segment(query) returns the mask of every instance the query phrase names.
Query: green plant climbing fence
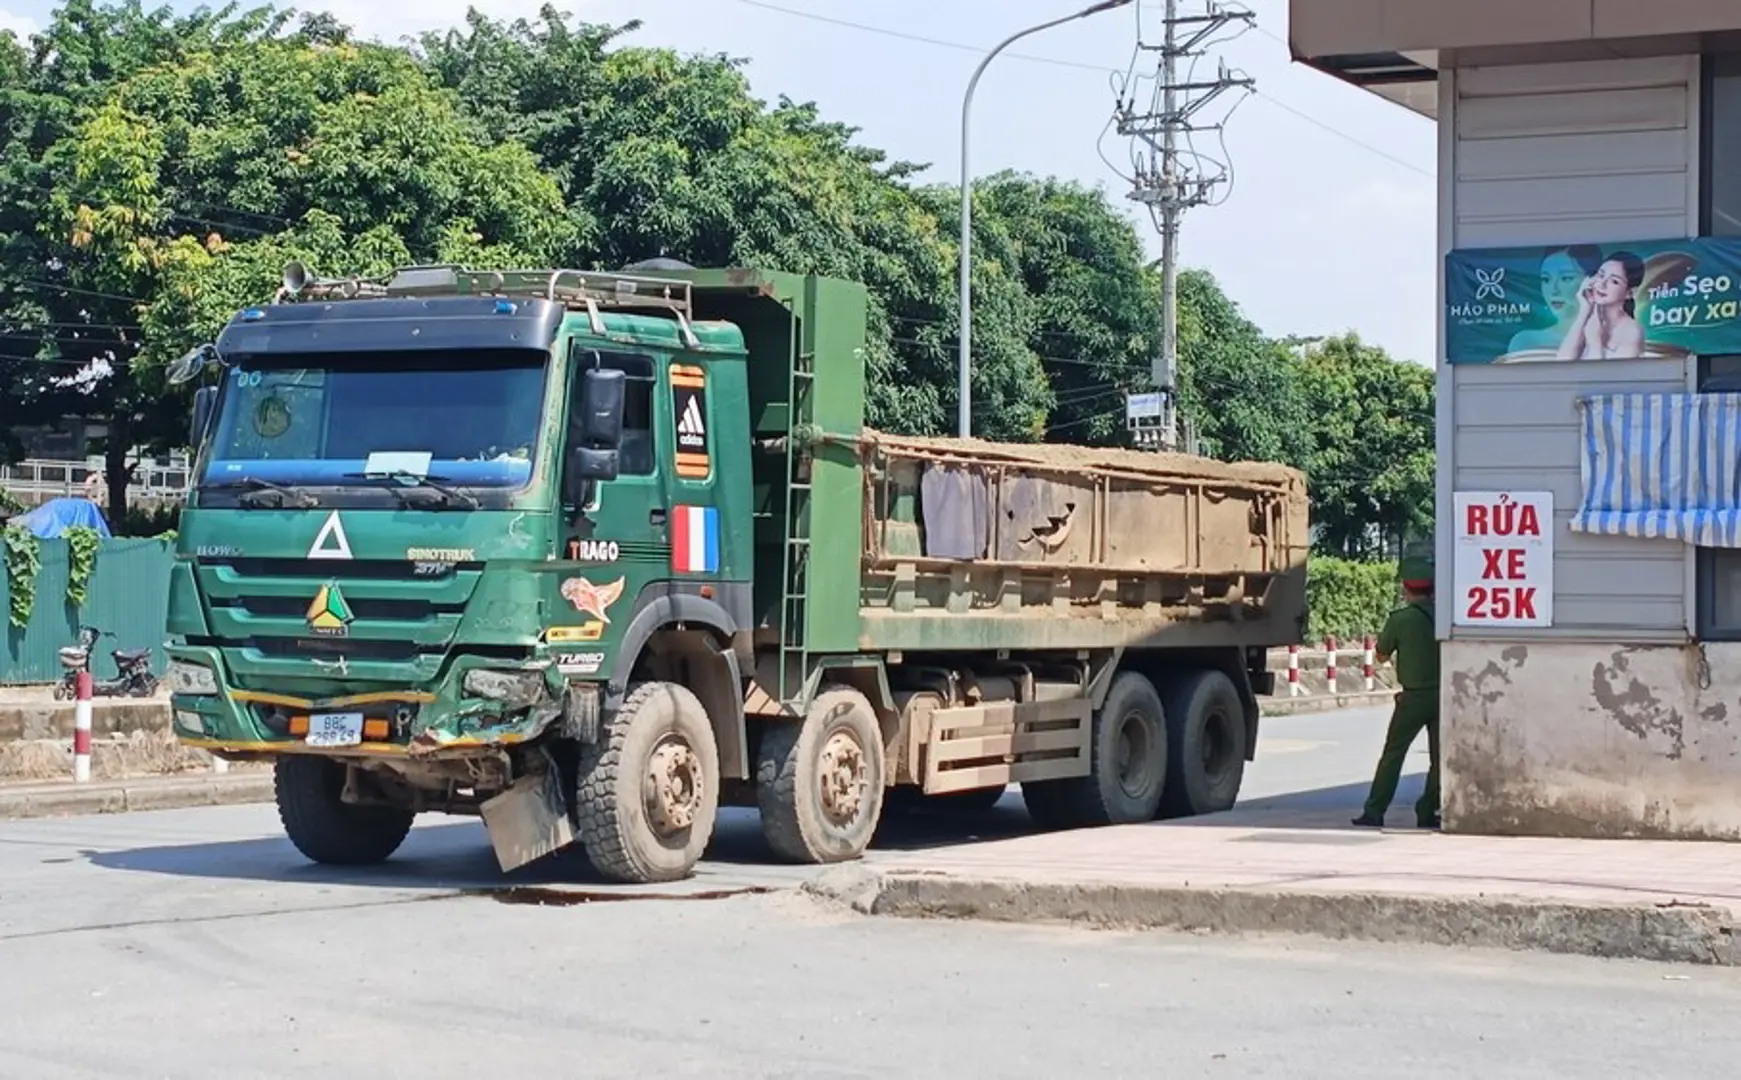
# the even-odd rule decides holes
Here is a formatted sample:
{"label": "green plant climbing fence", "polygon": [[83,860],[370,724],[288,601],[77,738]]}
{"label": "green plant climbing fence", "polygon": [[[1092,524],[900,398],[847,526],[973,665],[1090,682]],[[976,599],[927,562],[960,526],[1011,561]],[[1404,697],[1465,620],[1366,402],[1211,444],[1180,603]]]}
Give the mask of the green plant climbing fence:
{"label": "green plant climbing fence", "polygon": [[[87,537],[36,541],[34,573],[26,587],[32,594],[23,627],[14,624],[14,582],[21,578],[16,572],[0,574],[0,684],[47,683],[61,677],[57,649],[74,641],[77,627],[84,623],[115,634],[100,641],[92,670],[99,679],[115,675],[111,652],[115,648],[152,648],[154,671],[161,675],[166,659],[163,653],[169,574],[173,559],[173,541],[154,538],[117,538],[90,542]],[[84,599],[79,606],[72,602],[82,592]]]}

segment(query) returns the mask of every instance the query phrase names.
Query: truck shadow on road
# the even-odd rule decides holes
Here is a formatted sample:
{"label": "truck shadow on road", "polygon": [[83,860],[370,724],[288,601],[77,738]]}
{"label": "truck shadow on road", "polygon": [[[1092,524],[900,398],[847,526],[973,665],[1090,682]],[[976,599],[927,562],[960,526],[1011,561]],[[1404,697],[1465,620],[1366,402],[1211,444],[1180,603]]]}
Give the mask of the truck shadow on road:
{"label": "truck shadow on road", "polygon": [[[184,877],[359,887],[426,892],[502,891],[547,886],[629,890],[603,881],[576,846],[506,875],[499,869],[480,822],[445,819],[416,827],[394,858],[379,866],[359,868],[321,866],[308,862],[282,836],[89,853],[91,864],[108,869]],[[688,891],[791,885],[813,875],[818,868],[776,863],[761,835],[757,816],[753,810],[724,808],[705,859],[691,880],[663,888],[675,895]],[[1036,835],[1040,831],[1028,816],[1013,786],[994,808],[975,814],[913,812],[886,818],[867,858],[874,861],[880,853],[908,852]],[[1226,813],[1160,822],[1157,827],[1223,828],[1339,831],[1353,837],[1366,835],[1347,825],[1366,793],[1362,783],[1253,799]],[[1418,774],[1405,778],[1396,806],[1407,807],[1417,795],[1423,778]]]}
{"label": "truck shadow on road", "polygon": [[[341,867],[310,864],[283,836],[207,843],[157,846],[87,854],[91,864],[108,869],[184,877],[442,891],[498,890],[548,885],[607,887],[576,846],[511,873],[501,873],[481,822],[444,819],[415,827],[393,859],[374,867]],[[723,808],[705,859],[689,884],[705,888],[731,882],[774,885],[795,883],[817,870],[813,867],[779,864],[762,838],[757,816],[753,810]],[[944,821],[913,815],[885,824],[872,850],[907,850],[1014,836],[1035,831],[1013,790],[998,808],[973,818]]]}

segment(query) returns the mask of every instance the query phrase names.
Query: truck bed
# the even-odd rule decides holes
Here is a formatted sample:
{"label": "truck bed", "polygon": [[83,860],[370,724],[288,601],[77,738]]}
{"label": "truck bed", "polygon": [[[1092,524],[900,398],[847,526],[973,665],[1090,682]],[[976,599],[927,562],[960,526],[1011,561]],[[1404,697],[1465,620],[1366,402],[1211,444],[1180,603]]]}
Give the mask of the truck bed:
{"label": "truck bed", "polygon": [[866,430],[858,441],[864,500],[859,646],[872,650],[1055,649],[1246,646],[1267,647],[1299,642],[1304,634],[1308,509],[1304,475],[1288,466],[1116,449],[899,436]]}

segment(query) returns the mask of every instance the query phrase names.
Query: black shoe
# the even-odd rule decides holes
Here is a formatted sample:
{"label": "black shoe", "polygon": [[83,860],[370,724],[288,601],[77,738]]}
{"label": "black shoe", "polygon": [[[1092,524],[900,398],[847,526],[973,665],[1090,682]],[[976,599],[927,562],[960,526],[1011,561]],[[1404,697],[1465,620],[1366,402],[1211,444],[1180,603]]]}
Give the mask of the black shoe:
{"label": "black shoe", "polygon": [[1438,830],[1442,828],[1441,819],[1441,815],[1436,814],[1425,818],[1417,818],[1417,828],[1426,829]]}
{"label": "black shoe", "polygon": [[1382,818],[1376,818],[1364,813],[1359,817],[1352,819],[1351,822],[1354,826],[1366,828],[1382,828],[1384,825]]}

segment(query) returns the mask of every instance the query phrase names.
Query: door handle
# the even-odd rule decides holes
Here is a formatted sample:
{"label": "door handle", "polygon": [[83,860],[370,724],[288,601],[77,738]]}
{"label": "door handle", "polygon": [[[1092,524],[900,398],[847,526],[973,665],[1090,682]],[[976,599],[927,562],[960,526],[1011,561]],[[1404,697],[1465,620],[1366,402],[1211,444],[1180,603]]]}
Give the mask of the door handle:
{"label": "door handle", "polygon": [[654,509],[649,512],[649,522],[653,525],[664,525],[667,521],[667,511],[664,509]]}

